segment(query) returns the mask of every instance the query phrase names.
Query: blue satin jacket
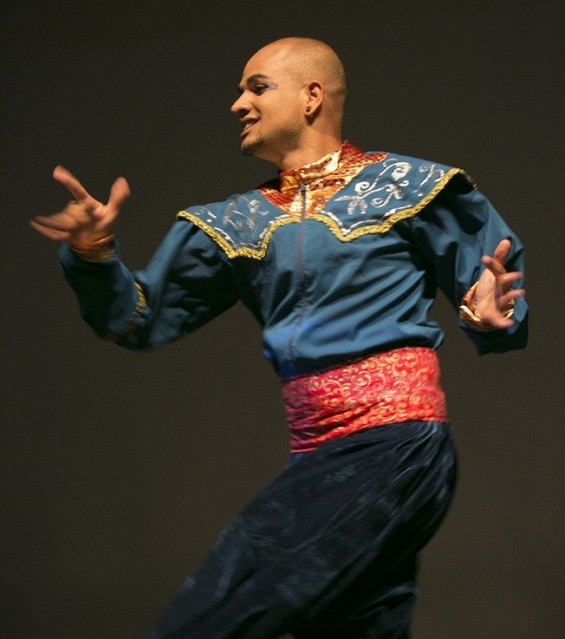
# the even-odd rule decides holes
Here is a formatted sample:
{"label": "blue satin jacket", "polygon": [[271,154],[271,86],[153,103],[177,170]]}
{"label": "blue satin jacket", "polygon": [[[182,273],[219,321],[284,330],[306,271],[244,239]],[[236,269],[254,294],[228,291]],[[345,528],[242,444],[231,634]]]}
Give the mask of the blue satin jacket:
{"label": "blue satin jacket", "polygon": [[[522,244],[462,169],[389,153],[365,153],[345,142],[340,151],[311,165],[279,174],[273,181],[222,202],[188,208],[182,211],[145,270],[131,273],[120,260],[118,246],[112,259],[101,264],[82,261],[66,246],[59,256],[66,277],[77,294],[83,317],[100,336],[119,335],[118,343],[132,349],[151,348],[170,342],[199,327],[241,300],[262,326],[264,352],[281,378],[318,371],[384,350],[409,345],[439,347],[443,338],[442,329],[427,317],[439,287],[456,308],[481,271],[481,256],[492,252],[503,237],[513,241],[507,269],[524,271]],[[517,300],[512,329],[478,334],[458,320],[481,354],[525,347],[527,336],[527,307],[524,300]]]}

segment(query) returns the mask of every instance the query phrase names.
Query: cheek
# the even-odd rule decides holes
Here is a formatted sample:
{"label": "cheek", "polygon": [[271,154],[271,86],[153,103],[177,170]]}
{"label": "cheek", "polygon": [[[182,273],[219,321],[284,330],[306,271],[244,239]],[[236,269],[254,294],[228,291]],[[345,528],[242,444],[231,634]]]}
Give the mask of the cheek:
{"label": "cheek", "polygon": [[300,131],[303,127],[304,122],[300,112],[295,108],[293,110],[289,109],[287,113],[284,117],[279,118],[280,129],[290,132],[294,133]]}

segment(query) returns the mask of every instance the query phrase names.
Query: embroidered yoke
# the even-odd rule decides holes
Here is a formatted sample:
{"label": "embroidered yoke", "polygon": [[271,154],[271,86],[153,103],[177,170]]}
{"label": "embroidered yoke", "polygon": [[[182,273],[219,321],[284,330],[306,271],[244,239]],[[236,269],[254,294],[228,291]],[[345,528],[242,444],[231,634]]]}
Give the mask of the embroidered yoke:
{"label": "embroidered yoke", "polygon": [[[264,353],[283,382],[345,367],[382,353],[407,348],[438,349],[444,337],[440,328],[428,315],[439,286],[455,308],[481,272],[481,255],[490,254],[502,238],[512,239],[508,270],[523,270],[522,245],[463,170],[436,163],[384,152],[365,153],[346,141],[339,150],[310,165],[284,172],[256,189],[211,204],[190,206],[183,210],[146,269],[132,274],[120,261],[117,247],[115,258],[103,264],[88,264],[63,247],[60,261],[79,299],[84,317],[100,335],[118,334],[118,343],[134,350],[160,346],[198,328],[239,301],[247,306],[262,327]],[[481,353],[523,347],[526,337],[526,304],[518,299],[512,329],[479,334],[459,322]]]}

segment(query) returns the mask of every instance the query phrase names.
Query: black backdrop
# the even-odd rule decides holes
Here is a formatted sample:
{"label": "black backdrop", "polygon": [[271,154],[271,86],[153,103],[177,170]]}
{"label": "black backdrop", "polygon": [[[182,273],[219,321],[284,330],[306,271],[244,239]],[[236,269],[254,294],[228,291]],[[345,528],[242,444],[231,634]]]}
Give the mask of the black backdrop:
{"label": "black backdrop", "polygon": [[117,2],[111,9],[102,3],[40,1],[2,3],[2,332],[2,499],[3,565],[2,632],[10,639],[133,638],[152,622],[227,520],[285,464],[287,442],[277,380],[260,353],[260,334],[245,310],[237,308],[180,342],[150,354],[133,354],[97,340],[79,319],[75,301],[56,270],[56,247],[33,233],[27,222],[32,215],[58,210],[68,197],[49,177],[55,164],[67,165],[102,200],[115,176],[126,175],[134,192],[122,216],[120,230],[125,260],[133,269],[144,265],[179,209],[191,203],[213,201],[254,185],[273,174],[270,165],[239,156],[238,124],[229,112],[244,62],[259,46],[284,35],[308,35],[326,40],[340,53],[350,74],[346,137],[363,148],[395,151],[465,167],[528,245],[527,285],[532,312],[530,345],[526,351],[480,358],[456,328],[453,314],[440,299],[435,312],[448,333],[441,353],[446,388],[460,454],[461,474],[456,502],[444,526],[423,555],[420,602],[415,623],[416,639],[528,639],[563,636],[565,433],[560,402],[563,386],[563,123],[564,15],[561,2],[460,1],[240,2]]}

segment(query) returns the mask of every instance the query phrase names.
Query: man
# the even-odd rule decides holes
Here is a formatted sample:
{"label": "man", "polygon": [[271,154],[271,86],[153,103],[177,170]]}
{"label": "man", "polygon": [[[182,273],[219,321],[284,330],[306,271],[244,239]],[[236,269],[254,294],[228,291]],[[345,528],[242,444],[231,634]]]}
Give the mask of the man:
{"label": "man", "polygon": [[107,205],[93,199],[75,177],[59,166],[53,175],[75,198],[61,213],[32,220],[33,227],[48,238],[62,242],[60,258],[66,277],[78,296],[83,316],[98,334],[131,349],[150,348],[174,340],[202,325],[240,300],[250,309],[263,328],[264,351],[281,379],[291,441],[291,460],[287,468],[229,524],[201,566],[185,583],[167,613],[146,638],[265,639],[291,635],[299,639],[407,638],[414,601],[417,554],[437,529],[450,503],[455,475],[455,462],[436,352],[443,338],[440,329],[426,318],[438,285],[459,311],[461,325],[482,353],[525,347],[527,310],[520,282],[522,249],[519,241],[462,170],[382,152],[364,153],[340,137],[346,88],[342,63],[327,44],[305,38],[285,38],[263,47],[246,64],[232,112],[240,119],[242,153],[272,162],[280,169],[275,180],[222,202],[185,208],[145,271],[131,274],[120,260],[114,236],[117,216],[130,191],[123,177],[114,182]]}

